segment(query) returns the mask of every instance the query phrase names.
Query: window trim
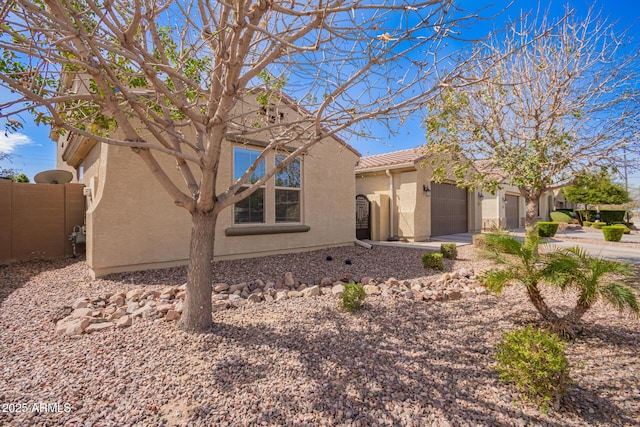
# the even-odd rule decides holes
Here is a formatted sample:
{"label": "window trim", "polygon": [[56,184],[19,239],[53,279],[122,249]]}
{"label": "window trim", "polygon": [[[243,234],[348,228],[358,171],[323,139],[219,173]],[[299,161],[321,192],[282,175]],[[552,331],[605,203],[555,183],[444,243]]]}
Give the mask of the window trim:
{"label": "window trim", "polygon": [[[232,223],[235,226],[254,226],[268,223],[267,222],[267,211],[268,207],[267,198],[267,186],[264,184],[258,188],[263,190],[263,213],[261,222],[236,222],[236,203],[233,204],[232,215]],[[232,146],[232,177],[234,181],[236,178],[236,173],[235,169],[236,163],[236,150],[243,150],[256,152],[259,156],[260,151],[252,148],[248,148],[244,146]],[[249,188],[252,185],[249,183],[241,185],[240,190]],[[266,174],[266,159],[262,160],[264,167],[264,171]],[[245,197],[242,201],[246,201]]]}
{"label": "window trim", "polygon": [[[303,190],[304,186],[304,155],[302,154],[296,157],[300,164],[300,187],[283,187],[275,185],[276,174],[268,180],[260,188],[264,189],[263,210],[263,222],[252,222],[240,223],[236,222],[235,209],[236,204],[232,204],[231,214],[231,226],[225,230],[225,234],[229,236],[305,232],[309,231],[309,226],[304,224],[304,202],[305,194]],[[299,197],[299,217],[298,221],[276,221],[276,190],[287,190],[298,191]],[[234,143],[232,147],[231,174],[232,179],[235,180],[235,163],[236,149],[241,149],[253,151],[260,153],[262,150],[260,145],[250,145],[243,143]],[[286,156],[290,154],[286,149],[284,153],[278,152],[270,152],[263,161],[265,165],[265,173],[271,165],[275,166],[276,156],[279,155]],[[243,232],[235,231],[242,228],[265,228],[264,232],[251,231]],[[240,188],[247,188],[251,184],[245,184]]]}

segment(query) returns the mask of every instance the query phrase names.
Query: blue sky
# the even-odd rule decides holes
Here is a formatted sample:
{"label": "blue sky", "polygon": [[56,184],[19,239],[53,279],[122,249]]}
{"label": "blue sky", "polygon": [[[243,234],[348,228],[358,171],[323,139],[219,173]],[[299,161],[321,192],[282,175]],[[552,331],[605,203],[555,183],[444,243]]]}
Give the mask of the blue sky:
{"label": "blue sky", "polygon": [[[6,135],[0,132],[0,152],[9,152],[12,160],[0,162],[0,167],[14,169],[27,175],[31,181],[37,172],[56,168],[55,145],[49,138],[49,128],[45,126],[37,126],[24,116],[25,127],[19,133]],[[566,4],[575,9],[578,14],[583,13],[593,4],[602,10],[603,15],[614,21],[619,21],[621,27],[634,27],[634,33],[640,41],[640,0],[577,0],[545,2],[542,0],[543,7],[550,5],[552,15],[561,15]],[[420,125],[420,117],[409,118],[395,136],[382,137],[380,141],[350,141],[354,147],[364,155],[371,155],[414,147],[424,143],[424,131]],[[482,22],[469,31],[468,36],[479,37],[500,26],[505,19],[518,17],[521,10],[527,10],[538,7],[538,0],[496,0],[492,1],[460,0],[461,6],[470,9],[477,8],[478,3],[489,5],[482,15],[491,15],[502,9],[509,3],[513,3],[507,11],[495,19]],[[640,187],[640,172],[635,172],[629,180],[630,186]],[[11,96],[4,88],[0,88],[0,97],[5,98]]]}

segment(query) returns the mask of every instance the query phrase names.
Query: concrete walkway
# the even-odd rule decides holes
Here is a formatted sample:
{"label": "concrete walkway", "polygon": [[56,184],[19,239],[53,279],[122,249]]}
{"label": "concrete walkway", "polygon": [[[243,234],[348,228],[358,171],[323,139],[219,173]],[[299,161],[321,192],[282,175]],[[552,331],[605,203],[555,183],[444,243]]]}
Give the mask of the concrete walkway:
{"label": "concrete walkway", "polygon": [[388,246],[405,247],[421,249],[427,249],[433,251],[440,251],[441,242],[452,242],[456,243],[456,246],[463,246],[472,244],[472,236],[479,233],[462,233],[458,234],[455,234],[443,236],[435,236],[432,241],[424,242],[414,242],[392,241],[379,241],[363,240],[367,243],[377,246]]}

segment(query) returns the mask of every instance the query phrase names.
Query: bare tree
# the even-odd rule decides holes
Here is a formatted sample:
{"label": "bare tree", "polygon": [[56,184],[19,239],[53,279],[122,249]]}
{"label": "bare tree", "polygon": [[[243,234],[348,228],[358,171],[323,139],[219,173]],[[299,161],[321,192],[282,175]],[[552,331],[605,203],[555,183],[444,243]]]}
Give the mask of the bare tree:
{"label": "bare tree", "polygon": [[614,25],[603,20],[591,10],[585,17],[579,17],[567,9],[564,16],[553,22],[545,11],[524,17],[505,34],[496,34],[490,41],[476,45],[474,59],[464,74],[465,78],[480,79],[481,83],[461,90],[454,87],[442,92],[437,101],[431,104],[426,126],[429,152],[447,154],[432,157],[440,176],[446,168],[441,159],[449,162],[454,158],[454,169],[461,185],[479,187],[493,191],[506,183],[516,186],[526,201],[526,228],[532,228],[536,222],[539,199],[542,194],[569,185],[579,173],[603,166],[618,166],[622,164],[624,149],[638,153],[637,136],[638,110],[637,105],[638,51],[630,45],[625,33],[616,34]]}
{"label": "bare tree", "polygon": [[[0,103],[0,117],[7,118],[8,129],[19,128],[21,113],[36,113],[36,122],[50,124],[56,132],[69,132],[104,143],[132,148],[132,154],[140,157],[176,204],[188,210],[193,218],[186,301],[180,327],[188,331],[207,331],[211,326],[211,288],[216,220],[220,212],[249,195],[319,141],[337,133],[362,135],[369,120],[401,119],[425,103],[458,74],[459,67],[444,44],[478,16],[454,8],[452,0],[395,1],[378,4],[358,1],[286,1],[257,0],[243,1],[173,0],[15,0],[4,3],[0,16],[0,84],[20,95],[16,100]],[[269,142],[245,173],[224,191],[215,192],[222,144],[230,138],[249,138],[258,134]],[[254,119],[257,112],[281,101],[283,88],[299,106],[300,119],[293,123]],[[286,145],[297,147],[277,166],[267,170],[259,180],[250,179],[260,162],[270,153]],[[159,164],[159,156],[173,156],[185,183],[172,181]],[[84,86],[70,91],[80,81]]]}

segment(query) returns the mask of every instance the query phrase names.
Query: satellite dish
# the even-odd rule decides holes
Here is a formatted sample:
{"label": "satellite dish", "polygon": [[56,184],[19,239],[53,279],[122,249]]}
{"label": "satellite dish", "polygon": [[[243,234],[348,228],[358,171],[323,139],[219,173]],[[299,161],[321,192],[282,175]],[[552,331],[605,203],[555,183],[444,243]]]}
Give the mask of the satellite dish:
{"label": "satellite dish", "polygon": [[48,170],[40,172],[34,176],[34,180],[36,183],[55,184],[64,184],[69,182],[74,178],[71,172],[64,170]]}

